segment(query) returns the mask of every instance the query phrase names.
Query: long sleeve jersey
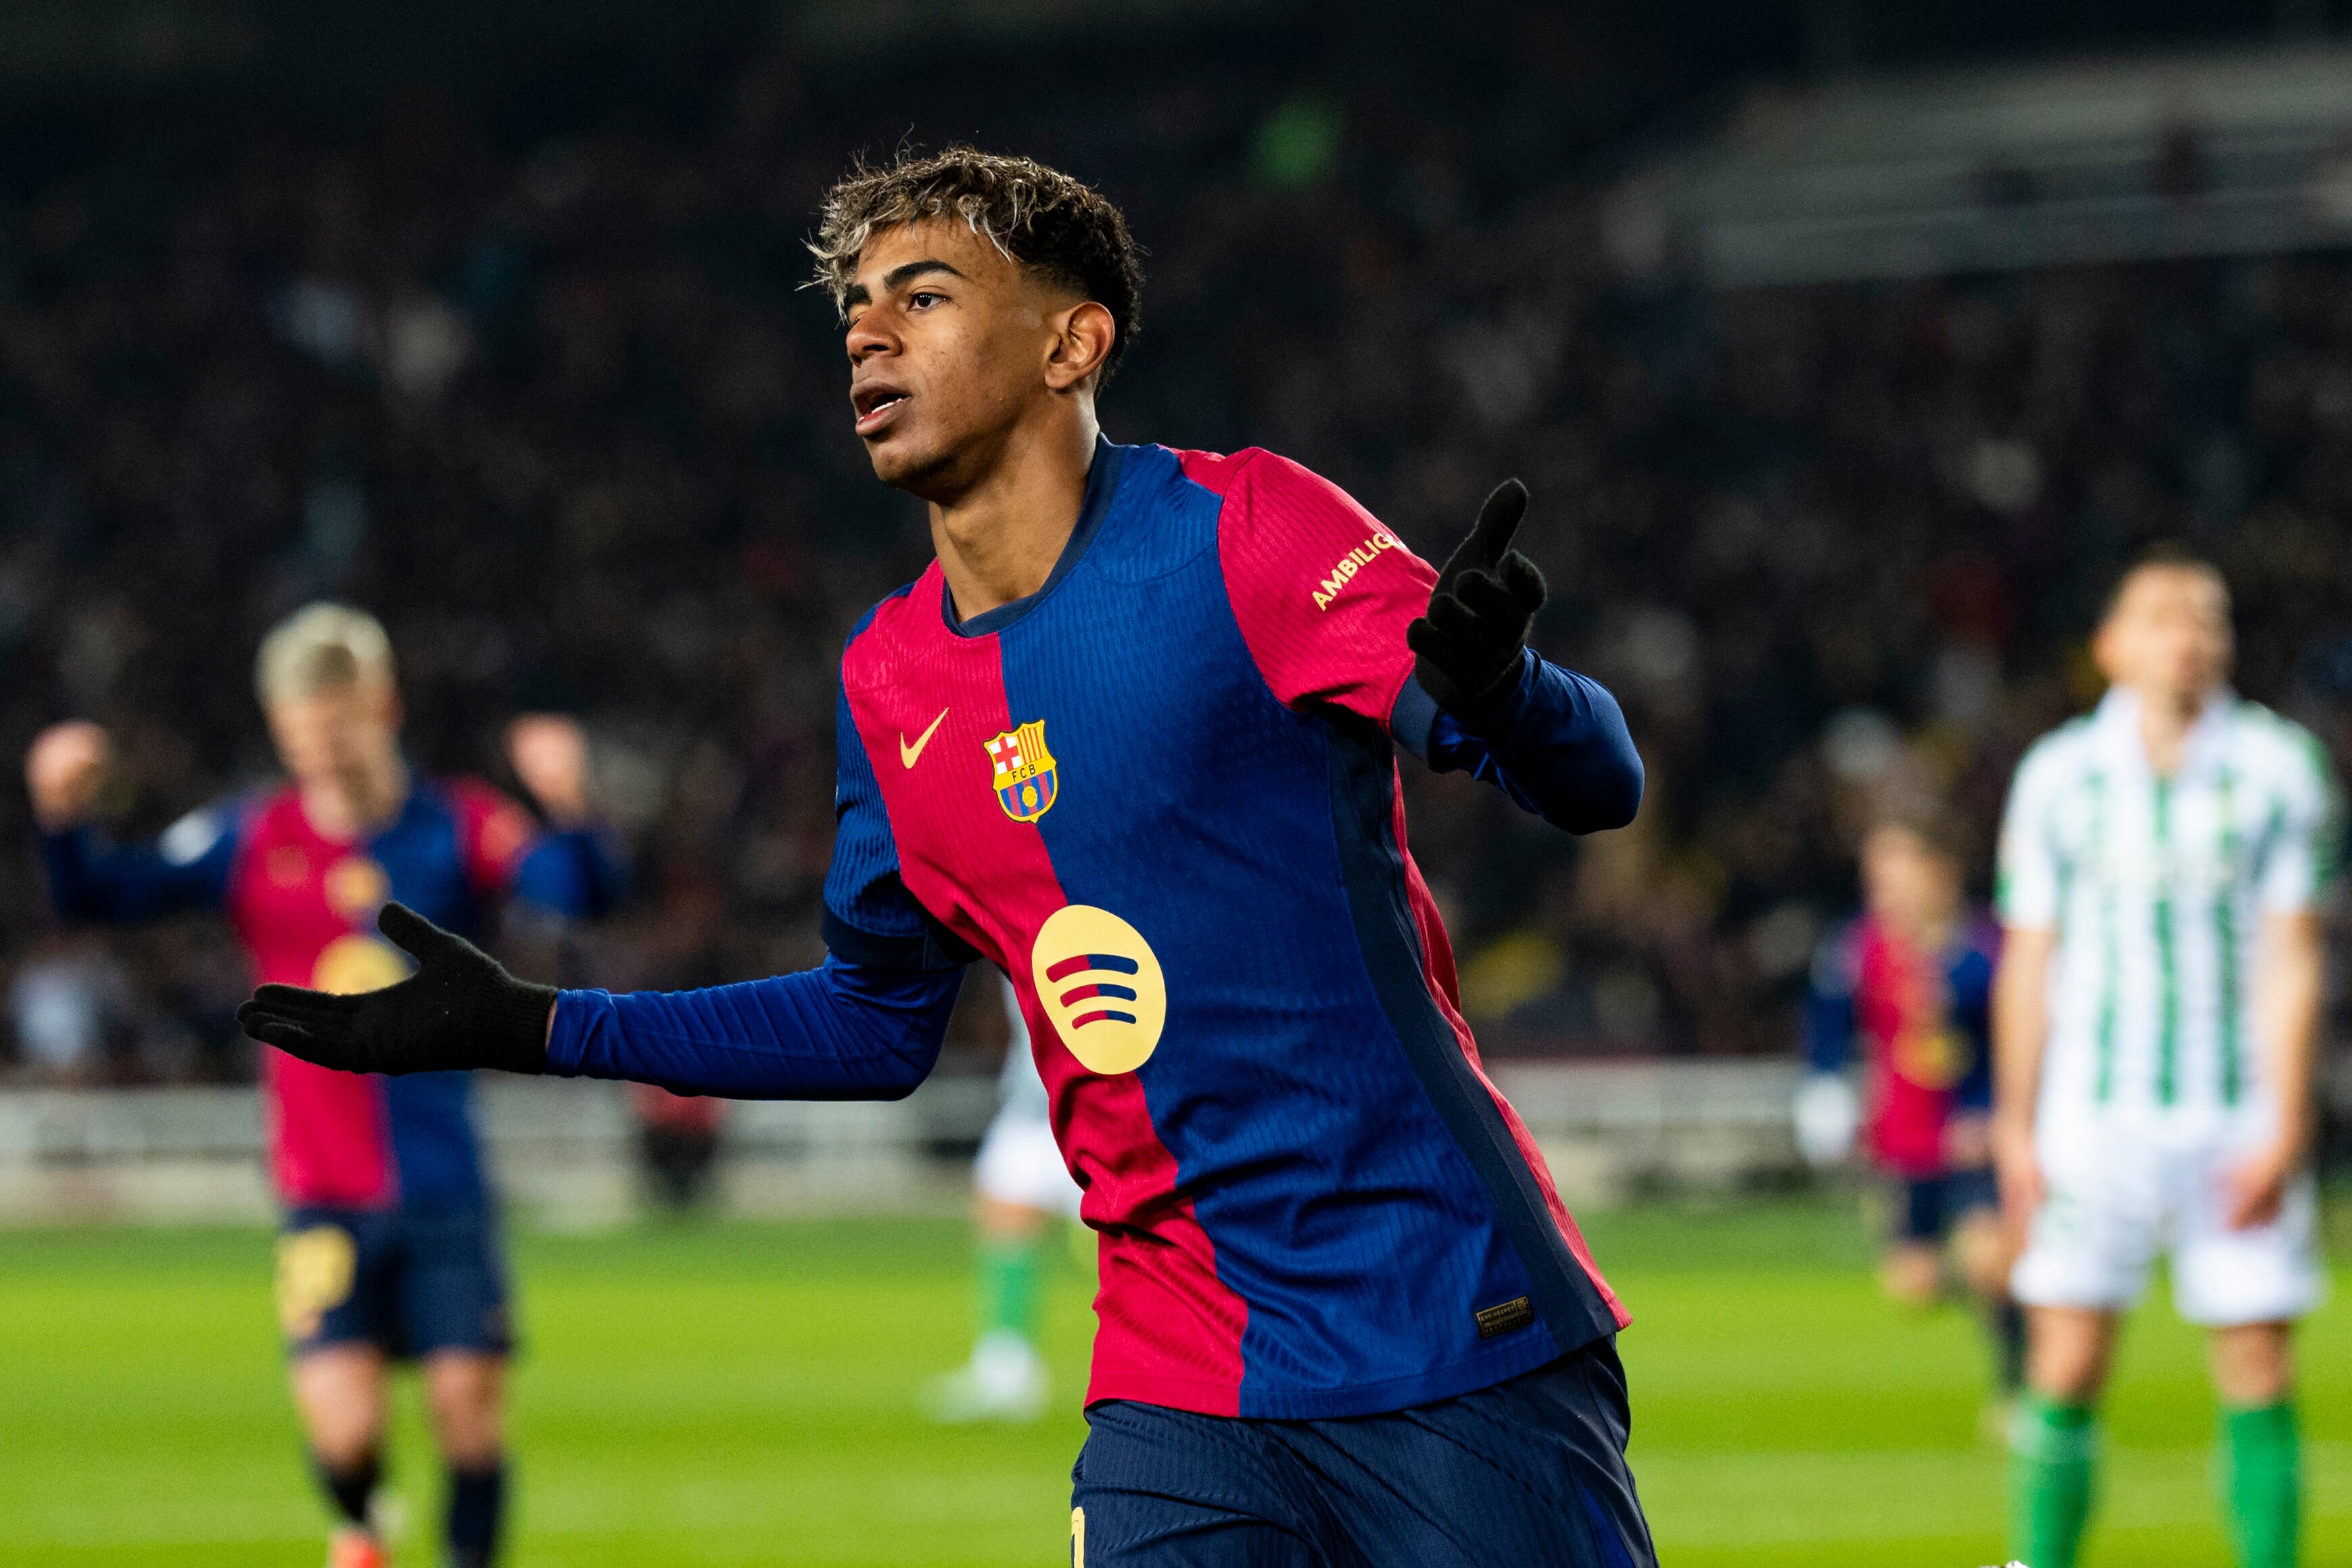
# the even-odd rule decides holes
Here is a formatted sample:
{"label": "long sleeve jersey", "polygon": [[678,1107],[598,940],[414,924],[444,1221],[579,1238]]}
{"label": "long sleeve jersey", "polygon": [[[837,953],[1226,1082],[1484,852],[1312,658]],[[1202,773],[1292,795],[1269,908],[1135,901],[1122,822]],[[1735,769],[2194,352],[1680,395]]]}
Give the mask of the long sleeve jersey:
{"label": "long sleeve jersey", "polygon": [[[152,843],[113,845],[89,828],[47,836],[44,847],[52,898],[65,917],[127,924],[196,907],[225,911],[261,980],[354,993],[395,982],[410,972],[409,960],[375,932],[376,912],[392,898],[461,935],[478,936],[495,902],[510,894],[568,916],[595,914],[610,898],[619,873],[591,832],[543,834],[520,807],[479,781],[419,779],[394,821],[362,841],[330,841],[311,827],[290,784],[190,814]],[[432,1072],[393,1079],[334,1072],[264,1046],[260,1064],[271,1168],[278,1197],[288,1206],[460,1207],[483,1203],[487,1190],[468,1106],[470,1074]]]}
{"label": "long sleeve jersey", "polygon": [[959,622],[937,563],[865,619],[844,652],[838,727],[837,846],[826,887],[828,963],[801,975],[670,996],[564,992],[550,1042],[553,1069],[739,1095],[887,1097],[910,1091],[934,1061],[962,962],[984,956],[1017,988],[1059,1142],[1101,1246],[1092,1402],[1122,1397],[1213,1414],[1306,1417],[1390,1411],[1493,1385],[1613,1332],[1625,1322],[1522,1122],[1488,1079],[1458,1005],[1454,958],[1434,904],[1407,849],[1396,750],[1484,776],[1571,831],[1622,825],[1638,804],[1642,772],[1615,702],[1597,685],[1527,654],[1507,716],[1472,737],[1419,690],[1404,629],[1425,607],[1435,574],[1342,491],[1284,458],[1252,450],[1229,456],[1101,444],[1075,531],[1044,588],[1025,600]]}

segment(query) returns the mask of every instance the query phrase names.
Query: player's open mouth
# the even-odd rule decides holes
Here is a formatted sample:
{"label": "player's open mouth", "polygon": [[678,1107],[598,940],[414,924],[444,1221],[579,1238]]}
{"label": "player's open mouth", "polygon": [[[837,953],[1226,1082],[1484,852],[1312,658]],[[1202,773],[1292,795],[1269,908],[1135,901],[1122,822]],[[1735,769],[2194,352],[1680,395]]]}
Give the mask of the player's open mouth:
{"label": "player's open mouth", "polygon": [[895,388],[878,385],[870,385],[856,389],[851,395],[856,416],[855,429],[860,436],[873,434],[882,428],[891,417],[892,412],[906,402],[909,394]]}

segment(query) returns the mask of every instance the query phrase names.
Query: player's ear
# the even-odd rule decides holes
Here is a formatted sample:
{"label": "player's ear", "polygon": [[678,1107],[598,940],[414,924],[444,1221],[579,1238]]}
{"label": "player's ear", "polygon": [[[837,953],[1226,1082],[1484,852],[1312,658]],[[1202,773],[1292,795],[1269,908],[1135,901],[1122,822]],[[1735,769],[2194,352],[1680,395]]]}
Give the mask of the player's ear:
{"label": "player's ear", "polygon": [[2123,667],[2115,616],[2111,615],[2096,630],[2092,638],[2089,650],[2093,664],[2105,681],[2111,685],[2121,685],[2126,681],[2127,673]]}
{"label": "player's ear", "polygon": [[1087,301],[1066,308],[1053,319],[1055,332],[1044,369],[1047,386],[1056,392],[1072,390],[1096,377],[1107,363],[1116,339],[1117,326],[1108,309],[1097,302]]}

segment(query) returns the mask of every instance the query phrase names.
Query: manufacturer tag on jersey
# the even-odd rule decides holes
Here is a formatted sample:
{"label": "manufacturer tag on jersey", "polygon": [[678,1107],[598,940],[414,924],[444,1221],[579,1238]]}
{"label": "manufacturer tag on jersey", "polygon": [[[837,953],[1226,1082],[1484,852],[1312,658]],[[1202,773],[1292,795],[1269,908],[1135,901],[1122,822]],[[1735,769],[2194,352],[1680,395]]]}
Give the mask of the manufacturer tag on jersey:
{"label": "manufacturer tag on jersey", "polygon": [[1480,1310],[1475,1313],[1481,1339],[1489,1339],[1528,1325],[1536,1320],[1530,1296],[1523,1296]]}

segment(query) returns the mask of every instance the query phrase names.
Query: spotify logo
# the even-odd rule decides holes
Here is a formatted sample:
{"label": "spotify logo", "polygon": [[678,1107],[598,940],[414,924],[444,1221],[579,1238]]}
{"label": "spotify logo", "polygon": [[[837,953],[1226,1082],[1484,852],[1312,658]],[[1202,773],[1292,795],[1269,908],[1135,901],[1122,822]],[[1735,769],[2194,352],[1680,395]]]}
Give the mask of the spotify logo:
{"label": "spotify logo", "polygon": [[1089,1071],[1105,1076],[1134,1071],[1150,1057],[1166,1022],[1166,983],[1158,959],[1139,932],[1117,915],[1097,907],[1072,904],[1055,912],[1039,930],[1032,950],[1033,977],[1038,996],[1064,1044]]}

